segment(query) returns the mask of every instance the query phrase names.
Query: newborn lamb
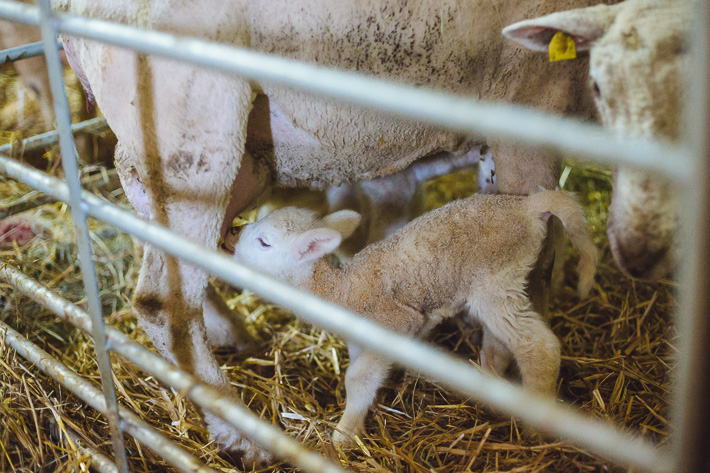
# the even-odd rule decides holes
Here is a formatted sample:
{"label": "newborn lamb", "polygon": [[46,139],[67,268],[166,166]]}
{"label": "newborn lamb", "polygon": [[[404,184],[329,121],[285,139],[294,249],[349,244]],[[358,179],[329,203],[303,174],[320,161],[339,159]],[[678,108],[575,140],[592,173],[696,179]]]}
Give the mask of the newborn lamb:
{"label": "newborn lamb", "polygon": [[[245,227],[235,248],[235,258],[326,299],[359,313],[398,333],[422,337],[443,320],[464,310],[480,321],[484,329],[480,365],[502,374],[514,358],[518,362],[524,386],[554,397],[560,362],[560,344],[541,316],[533,310],[526,292],[526,278],[535,262],[546,232],[546,222],[550,215],[558,216],[580,254],[578,292],[585,298],[592,287],[598,256],[597,251],[586,230],[586,222],[581,207],[566,193],[544,190],[530,196],[478,195],[453,202],[416,219],[389,237],[362,250],[345,267],[338,267],[328,255],[355,230],[361,218],[355,211],[343,210],[321,218],[313,211],[291,207],[283,208]],[[337,444],[363,432],[366,414],[391,365],[382,355],[349,344],[350,364],[345,377],[347,396],[346,409],[332,437]]]}

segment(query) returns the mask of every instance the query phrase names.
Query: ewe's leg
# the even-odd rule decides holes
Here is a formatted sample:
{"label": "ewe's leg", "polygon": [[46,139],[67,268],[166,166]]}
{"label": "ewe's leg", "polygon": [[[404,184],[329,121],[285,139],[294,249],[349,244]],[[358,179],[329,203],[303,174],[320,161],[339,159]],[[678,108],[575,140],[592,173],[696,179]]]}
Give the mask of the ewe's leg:
{"label": "ewe's leg", "polygon": [[[518,363],[524,386],[544,394],[555,395],[557,378],[559,374],[560,360],[560,344],[557,338],[537,312],[533,311],[529,301],[518,293],[508,293],[506,297],[494,297],[498,289],[488,290],[489,295],[483,304],[478,305],[478,313],[484,326],[484,334],[490,333],[509,348]],[[476,300],[481,301],[484,296],[478,295]]]}
{"label": "ewe's leg", "polygon": [[[366,209],[364,209],[363,195],[360,191],[358,183],[346,183],[339,186],[332,186],[327,189],[326,193],[326,197],[328,204],[328,212],[331,213],[344,209],[354,210],[360,213],[365,221],[369,217]],[[354,255],[358,252],[366,245],[367,239],[366,223],[363,221],[353,234],[348,238],[336,249],[335,254],[339,259],[343,263],[350,261]]]}
{"label": "ewe's leg", "polygon": [[[249,347],[253,341],[247,330],[242,317],[230,309],[211,283],[206,288],[203,307],[204,320],[207,332],[207,336],[211,346],[232,346],[240,350]],[[119,144],[116,148],[116,160],[118,173],[125,192],[134,206],[144,218],[149,218],[151,201],[143,185],[138,178],[136,170],[130,166],[130,158]],[[136,238],[132,237],[134,245],[134,255],[137,260],[143,260],[144,244]],[[235,182],[241,181],[238,177]],[[242,166],[242,174],[245,166]]]}
{"label": "ewe's leg", "polygon": [[[333,434],[333,443],[342,444],[350,443],[355,435],[360,435],[364,429],[364,420],[378,390],[388,373],[392,362],[379,355],[365,350],[357,356],[355,360],[351,359],[350,364],[345,376],[346,392],[347,396],[345,411]],[[355,350],[351,350],[352,355]]]}
{"label": "ewe's leg", "polygon": [[421,212],[421,202],[417,198],[420,184],[428,180],[477,165],[480,155],[479,149],[475,148],[464,154],[460,155],[444,152],[419,160],[400,172],[379,178],[328,188],[327,197],[330,212],[345,209],[355,210],[363,214],[363,220],[357,232],[346,241],[345,246],[341,246],[336,254],[343,259],[348,260],[365,246],[386,238],[404,226]]}
{"label": "ewe's leg", "polygon": [[384,239],[405,225],[421,212],[420,205],[416,198],[419,191],[419,185],[431,179],[435,178],[477,165],[480,158],[480,149],[474,148],[462,155],[445,152],[439,153],[417,161],[412,164],[407,168],[396,174],[360,183],[361,188],[368,201],[370,214],[368,244]]}
{"label": "ewe's leg", "polygon": [[480,363],[482,368],[491,371],[499,376],[503,376],[513,360],[513,354],[508,348],[500,339],[493,335],[491,331],[484,329],[483,331],[480,355]]}
{"label": "ewe's leg", "polygon": [[481,153],[480,159],[478,165],[478,172],[477,181],[479,194],[495,194],[499,192],[493,154],[488,146],[483,146],[480,153]]}
{"label": "ewe's leg", "polygon": [[399,173],[384,177],[357,183],[346,184],[328,189],[327,196],[329,207],[329,212],[345,209],[355,210],[362,214],[363,220],[356,232],[341,245],[336,253],[342,261],[349,261],[353,255],[361,250],[367,245],[382,240],[407,224],[412,217],[412,202],[417,189],[417,184],[413,174],[405,170]]}
{"label": "ewe's leg", "polygon": [[[203,297],[208,278],[205,273],[158,250],[149,244],[145,244],[143,264],[135,293],[134,306],[142,326],[162,355],[182,368],[194,374],[203,381],[216,387],[227,396],[238,399],[237,394],[230,387],[227,379],[214,358],[202,315]],[[169,221],[181,220],[186,221],[191,220],[195,223],[194,230],[190,231],[177,223],[171,225],[172,229],[194,240],[201,240],[204,244],[216,245],[219,221],[224,209],[203,207],[199,211],[206,219],[195,221],[195,214],[191,212],[192,208],[188,207],[187,211],[182,212],[177,207],[168,211]],[[268,458],[233,427],[212,414],[205,413],[205,420],[211,438],[228,451],[244,451],[246,461]],[[199,230],[207,230],[206,234],[200,234]]]}
{"label": "ewe's leg", "polygon": [[[530,147],[494,141],[489,144],[495,163],[497,182],[500,193],[509,194],[527,195],[543,189],[557,189],[561,165],[560,159],[552,153]],[[561,230],[559,226],[552,223],[554,219],[550,219],[548,226],[548,233],[535,266],[528,277],[528,288],[533,306],[540,314],[547,315],[549,303],[549,292],[557,238],[553,233]]]}
{"label": "ewe's leg", "polygon": [[407,224],[412,217],[412,210],[413,200],[417,190],[417,184],[413,175],[406,171],[384,177],[361,182],[360,186],[367,203],[367,212],[368,224],[366,245],[382,240]]}
{"label": "ewe's leg", "polygon": [[[107,62],[105,76],[88,76],[97,98],[119,139],[124,155],[117,163],[129,199],[145,215],[183,236],[211,248],[217,248],[219,232],[244,150],[247,118],[251,99],[251,88],[241,80],[161,59],[149,59],[130,52],[106,48],[103,56],[113,56]],[[150,244],[146,244],[134,301],[136,312],[144,328],[158,350],[167,358],[234,399],[238,399],[212,354],[203,317],[203,305],[207,276],[203,271],[164,253]],[[266,459],[266,455],[229,424],[210,414],[204,415],[211,438],[227,450],[244,452],[246,461]],[[126,76],[125,69],[134,72]]]}
{"label": "ewe's leg", "polygon": [[326,197],[328,204],[328,212],[330,213],[341,210],[347,209],[359,211],[360,205],[356,183],[345,183],[338,186],[330,186],[326,191]]}

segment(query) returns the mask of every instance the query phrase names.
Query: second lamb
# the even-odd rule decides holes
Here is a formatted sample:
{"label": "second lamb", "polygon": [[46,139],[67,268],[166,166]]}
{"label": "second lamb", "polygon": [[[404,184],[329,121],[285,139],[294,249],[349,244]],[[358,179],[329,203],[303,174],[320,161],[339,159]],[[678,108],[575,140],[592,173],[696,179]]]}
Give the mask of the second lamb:
{"label": "second lamb", "polygon": [[[526,279],[536,260],[546,233],[548,219],[552,214],[561,220],[572,242],[580,253],[578,291],[583,298],[590,292],[599,255],[587,232],[583,210],[570,196],[561,192],[543,191],[529,196],[479,195],[453,202],[416,219],[389,237],[362,250],[345,266],[340,266],[329,255],[355,230],[360,221],[360,214],[344,209],[321,218],[313,211],[291,207],[282,208],[245,227],[235,248],[235,258],[326,299],[359,313],[396,332],[422,338],[444,319],[464,311],[483,325],[481,365],[502,374],[513,359],[518,363],[524,386],[553,397],[560,366],[560,343],[541,316],[534,311],[526,293]],[[345,377],[347,398],[345,411],[333,435],[335,443],[347,442],[363,431],[366,414],[392,363],[375,352],[349,344],[350,364]]]}

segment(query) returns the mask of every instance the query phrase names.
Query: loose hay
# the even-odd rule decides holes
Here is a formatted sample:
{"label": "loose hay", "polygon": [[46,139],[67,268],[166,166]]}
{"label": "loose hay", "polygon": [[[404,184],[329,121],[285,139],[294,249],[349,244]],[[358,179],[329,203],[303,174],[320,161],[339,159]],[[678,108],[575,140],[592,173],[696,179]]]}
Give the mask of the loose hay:
{"label": "loose hay", "polygon": [[[230,306],[245,316],[250,330],[261,343],[259,349],[243,354],[224,349],[218,350],[218,359],[249,409],[313,449],[355,471],[442,472],[525,472],[626,471],[554,439],[534,441],[522,435],[519,423],[456,394],[437,383],[397,369],[380,392],[367,421],[367,433],[353,450],[335,450],[328,439],[345,405],[344,375],[349,359],[342,339],[309,325],[243,291],[221,288]],[[568,267],[566,285],[551,307],[550,324],[562,343],[562,367],[558,390],[560,398],[594,416],[664,444],[668,435],[669,375],[673,364],[675,333],[670,323],[675,301],[672,281],[649,284],[631,281],[619,272],[610,257],[604,230],[610,194],[609,173],[575,166],[565,186],[578,193],[587,210],[594,239],[604,251],[595,289],[590,300],[579,302],[573,287],[573,269]],[[91,459],[72,448],[66,431],[76,432],[83,444],[110,454],[111,447],[106,420],[0,343],[0,471],[87,471]],[[28,245],[0,252],[0,260],[19,268],[71,301],[84,305],[80,271],[74,250],[70,216],[64,204],[47,204],[23,185],[0,179],[0,201],[9,207],[21,201],[41,204],[29,214],[42,219],[53,235],[52,239],[37,238]],[[234,465],[209,442],[199,414],[190,402],[116,356],[112,357],[120,402],[218,471],[232,471]],[[101,222],[90,221],[91,234],[106,321],[149,347],[149,340],[139,328],[129,302],[138,272],[130,238]],[[90,339],[34,303],[0,284],[0,318],[98,386],[99,378]],[[473,192],[474,173],[467,171],[429,183],[424,193],[424,208],[431,208]],[[454,322],[438,331],[432,341],[475,363],[479,349],[471,340],[470,330]],[[175,471],[145,447],[126,436],[131,469],[136,472]],[[112,171],[95,172],[95,192],[126,207]],[[294,471],[289,465],[279,464],[254,471]]]}

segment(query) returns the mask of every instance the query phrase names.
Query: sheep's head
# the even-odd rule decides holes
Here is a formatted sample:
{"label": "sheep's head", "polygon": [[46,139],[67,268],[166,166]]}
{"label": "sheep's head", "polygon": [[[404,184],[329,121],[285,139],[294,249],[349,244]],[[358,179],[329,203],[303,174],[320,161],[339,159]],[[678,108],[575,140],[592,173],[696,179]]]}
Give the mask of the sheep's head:
{"label": "sheep's head", "polygon": [[[688,3],[684,0],[630,0],[614,6],[602,5],[562,12],[514,24],[504,29],[505,35],[534,50],[546,51],[551,38],[557,31],[563,31],[574,39],[577,51],[589,50],[590,72],[590,85],[603,125],[607,128],[625,136],[640,136],[660,138],[673,141],[679,139],[681,115],[683,73],[687,59],[685,49],[688,24]],[[635,277],[654,279],[668,274],[675,264],[674,239],[678,226],[676,199],[669,183],[658,176],[621,166],[614,174],[614,189],[607,231],[614,258],[622,270]]]}
{"label": "sheep's head", "polygon": [[234,259],[248,264],[294,285],[302,284],[312,274],[313,266],[318,259],[334,251],[344,239],[351,235],[360,222],[360,214],[350,210],[342,210],[320,218],[317,213],[309,210],[292,207],[284,207],[260,218],[257,222],[247,225],[241,233],[235,247]]}

